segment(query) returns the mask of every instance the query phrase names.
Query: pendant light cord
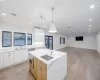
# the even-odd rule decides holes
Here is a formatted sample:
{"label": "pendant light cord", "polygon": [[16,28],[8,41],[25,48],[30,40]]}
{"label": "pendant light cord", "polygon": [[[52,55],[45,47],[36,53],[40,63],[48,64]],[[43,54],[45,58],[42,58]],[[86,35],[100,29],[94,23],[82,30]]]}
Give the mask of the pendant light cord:
{"label": "pendant light cord", "polygon": [[42,24],[42,16],[40,16],[41,22],[41,26]]}
{"label": "pendant light cord", "polygon": [[53,19],[53,13],[54,7],[51,8],[52,12],[52,24],[54,22]]}

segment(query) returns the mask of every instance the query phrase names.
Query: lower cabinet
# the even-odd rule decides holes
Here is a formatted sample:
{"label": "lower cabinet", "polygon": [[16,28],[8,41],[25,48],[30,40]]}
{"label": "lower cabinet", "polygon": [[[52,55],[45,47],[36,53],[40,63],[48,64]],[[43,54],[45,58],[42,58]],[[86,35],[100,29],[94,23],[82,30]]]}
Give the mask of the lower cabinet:
{"label": "lower cabinet", "polygon": [[34,58],[32,64],[29,62],[29,69],[32,73],[34,76],[36,80],[47,80],[47,65],[43,63],[43,62],[36,58]]}
{"label": "lower cabinet", "polygon": [[3,68],[3,53],[0,53],[0,68]]}
{"label": "lower cabinet", "polygon": [[45,64],[41,61],[37,59],[37,80],[47,80],[47,65]]}
{"label": "lower cabinet", "polygon": [[28,60],[28,50],[26,49],[22,49],[14,51],[14,62],[15,64],[20,63],[24,61]]}
{"label": "lower cabinet", "polygon": [[14,51],[14,64],[16,64],[22,62],[22,55],[20,51],[19,50],[15,50],[17,51]]}
{"label": "lower cabinet", "polygon": [[5,52],[4,54],[3,52],[4,58],[4,67],[5,67],[9,66],[13,64],[13,52]]}

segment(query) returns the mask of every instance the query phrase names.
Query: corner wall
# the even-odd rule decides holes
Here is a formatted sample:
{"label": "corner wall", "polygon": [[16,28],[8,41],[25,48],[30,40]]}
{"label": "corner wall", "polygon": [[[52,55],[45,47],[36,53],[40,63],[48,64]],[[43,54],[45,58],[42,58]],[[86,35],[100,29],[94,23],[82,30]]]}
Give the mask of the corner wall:
{"label": "corner wall", "polygon": [[[53,46],[54,50],[60,49],[66,47],[67,47],[67,37],[62,35],[56,34],[45,33],[45,35],[52,36],[53,36]],[[65,44],[60,44],[60,37],[65,37]]]}
{"label": "corner wall", "polygon": [[100,32],[99,32],[96,37],[97,41],[97,50],[100,54]]}
{"label": "corner wall", "polygon": [[83,39],[85,40],[81,41],[76,41],[75,38],[77,36],[68,37],[68,46],[71,47],[85,48],[88,49],[95,49],[96,51],[97,47],[96,43],[97,45],[96,40],[96,36],[94,35],[90,35],[88,36],[83,36],[84,38]]}

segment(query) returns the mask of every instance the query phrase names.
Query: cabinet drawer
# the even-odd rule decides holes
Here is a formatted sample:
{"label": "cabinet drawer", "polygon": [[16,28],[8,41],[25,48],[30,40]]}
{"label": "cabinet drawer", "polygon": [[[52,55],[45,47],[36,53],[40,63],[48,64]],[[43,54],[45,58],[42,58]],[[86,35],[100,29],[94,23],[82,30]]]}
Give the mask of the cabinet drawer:
{"label": "cabinet drawer", "polygon": [[9,66],[13,64],[13,52],[6,52],[8,53],[4,53],[4,67]]}

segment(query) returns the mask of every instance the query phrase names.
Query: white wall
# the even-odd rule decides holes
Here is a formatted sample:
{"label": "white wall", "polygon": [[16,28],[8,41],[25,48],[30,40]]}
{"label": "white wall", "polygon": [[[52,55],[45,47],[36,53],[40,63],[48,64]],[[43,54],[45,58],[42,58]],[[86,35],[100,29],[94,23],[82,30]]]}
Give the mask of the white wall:
{"label": "white wall", "polygon": [[96,37],[97,41],[97,51],[100,52],[100,32],[99,32]]}
{"label": "white wall", "polygon": [[[29,33],[33,34],[33,32],[32,28],[30,28],[26,27],[28,28],[20,26],[12,24],[6,23],[0,23],[0,49],[3,49],[1,48],[5,49],[2,47],[2,31],[11,31],[12,33],[12,39],[13,37],[13,32],[20,32],[24,33]],[[4,47],[7,48],[12,48],[10,47]],[[12,46],[13,44],[13,39],[12,41]],[[14,48],[14,46],[11,47]],[[27,45],[27,40],[26,43]],[[28,34],[26,34],[26,35],[27,35]],[[34,40],[33,39],[33,41],[34,41]]]}
{"label": "white wall", "polygon": [[[66,47],[67,47],[67,37],[62,35],[56,34],[45,33],[45,35],[53,36],[53,49],[55,50],[60,49]],[[65,37],[65,44],[60,44],[60,37]]]}
{"label": "white wall", "polygon": [[69,37],[68,38],[68,46],[71,47],[85,48],[88,49],[96,49],[97,48],[96,41],[96,36],[95,35],[92,35],[88,36],[84,36],[84,40],[82,41],[77,41],[75,40],[75,36]]}

